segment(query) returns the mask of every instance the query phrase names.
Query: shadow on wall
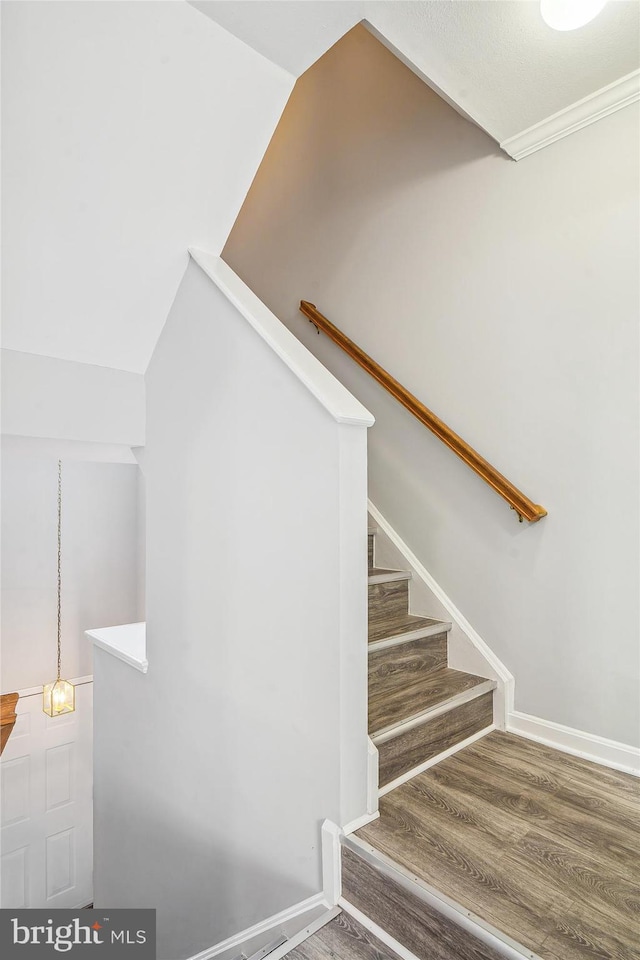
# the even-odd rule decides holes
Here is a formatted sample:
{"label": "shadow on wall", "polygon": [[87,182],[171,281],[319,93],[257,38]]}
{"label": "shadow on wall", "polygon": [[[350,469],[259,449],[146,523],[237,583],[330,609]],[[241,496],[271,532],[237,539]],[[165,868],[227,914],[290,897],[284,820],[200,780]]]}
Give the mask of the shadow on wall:
{"label": "shadow on wall", "polygon": [[[326,279],[343,270],[346,250],[357,260],[358,249],[380,210],[394,203],[394,194],[413,192],[413,185],[438,177],[441,171],[493,156],[499,163],[511,163],[487,135],[460,116],[394,56],[363,25],[358,25],[337,43],[298,80],[222,254],[234,269],[260,259],[264,268],[251,274],[251,287],[271,308],[278,292],[270,287],[268,238],[275,230],[279,241],[274,251],[276,258],[283,244],[294,259],[289,268],[294,273],[296,258],[304,265],[321,264],[324,298],[327,294]],[[400,223],[397,234],[384,238],[390,249],[404,246]],[[327,241],[328,233],[340,237],[334,248]],[[305,224],[304,242],[297,245],[301,223]],[[428,208],[414,212],[416,216],[428,216]]]}

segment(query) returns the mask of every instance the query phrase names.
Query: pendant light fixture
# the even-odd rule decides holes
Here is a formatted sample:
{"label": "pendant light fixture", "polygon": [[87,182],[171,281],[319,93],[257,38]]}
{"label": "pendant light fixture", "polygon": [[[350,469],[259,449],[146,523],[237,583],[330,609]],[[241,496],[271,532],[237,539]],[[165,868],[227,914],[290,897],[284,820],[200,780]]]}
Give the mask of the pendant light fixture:
{"label": "pendant light fixture", "polygon": [[57,533],[57,680],[43,686],[43,711],[52,718],[75,710],[75,686],[68,681],[61,678],[61,532],[62,510],[62,464],[60,459],[58,465]]}

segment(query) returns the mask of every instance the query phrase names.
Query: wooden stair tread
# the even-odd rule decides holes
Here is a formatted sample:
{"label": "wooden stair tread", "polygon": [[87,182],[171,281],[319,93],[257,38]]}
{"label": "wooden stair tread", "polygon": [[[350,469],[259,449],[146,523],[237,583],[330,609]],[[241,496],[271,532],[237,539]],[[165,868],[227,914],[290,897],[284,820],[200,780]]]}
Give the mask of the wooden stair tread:
{"label": "wooden stair tread", "polygon": [[601,768],[556,751],[532,749],[532,744],[510,734],[494,732],[395,789],[380,800],[380,818],[354,834],[398,865],[407,875],[440,892],[544,960],[586,960],[597,956],[629,960],[636,957],[640,888],[633,866],[640,846],[639,818],[627,814],[631,803],[640,812],[635,779],[629,776],[618,787],[612,782],[607,785],[608,802],[603,802]]}
{"label": "wooden stair tread", "polygon": [[444,667],[433,669],[420,669],[421,658],[416,655],[407,656],[404,652],[404,647],[400,646],[369,654],[369,731],[372,736],[393,725],[400,724],[438,705],[459,694],[487,683],[485,678]]}
{"label": "wooden stair tread", "polygon": [[385,619],[369,623],[369,642],[375,642],[396,637],[422,629],[426,629],[440,625],[443,632],[448,631],[450,623],[426,617],[414,616],[410,614],[395,614]]}
{"label": "wooden stair tread", "polygon": [[415,956],[421,960],[504,960],[504,955],[484,943],[437,908],[442,901],[434,897],[422,897],[414,885],[398,883],[398,873],[387,864],[382,864],[379,853],[369,854],[355,838],[342,838],[342,871],[343,893],[345,900],[371,918]]}

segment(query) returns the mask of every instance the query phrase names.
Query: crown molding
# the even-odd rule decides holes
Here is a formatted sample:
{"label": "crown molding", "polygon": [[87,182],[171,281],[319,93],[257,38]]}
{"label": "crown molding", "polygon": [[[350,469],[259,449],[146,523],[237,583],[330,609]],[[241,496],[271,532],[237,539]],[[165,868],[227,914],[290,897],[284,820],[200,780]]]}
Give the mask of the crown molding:
{"label": "crown molding", "polygon": [[519,160],[601,119],[622,108],[640,100],[640,70],[636,70],[521,132],[501,142],[499,147],[515,160]]}

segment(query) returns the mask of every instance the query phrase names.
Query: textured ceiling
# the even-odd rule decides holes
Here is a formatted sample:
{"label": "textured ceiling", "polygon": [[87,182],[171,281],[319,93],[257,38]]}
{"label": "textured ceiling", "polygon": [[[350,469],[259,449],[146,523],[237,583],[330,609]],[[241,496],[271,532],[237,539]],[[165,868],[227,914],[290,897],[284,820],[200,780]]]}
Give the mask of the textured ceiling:
{"label": "textured ceiling", "polygon": [[189,0],[193,5],[260,52],[298,76],[355,24],[364,19],[436,86],[498,141],[508,138],[640,67],[640,3],[636,0],[611,0],[596,20],[578,30],[565,33],[554,31],[541,20],[539,0],[431,0],[426,2],[395,0],[249,0],[240,2],[212,0]]}

